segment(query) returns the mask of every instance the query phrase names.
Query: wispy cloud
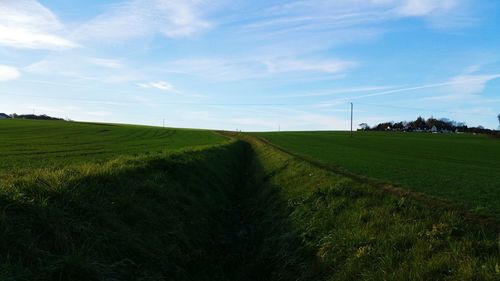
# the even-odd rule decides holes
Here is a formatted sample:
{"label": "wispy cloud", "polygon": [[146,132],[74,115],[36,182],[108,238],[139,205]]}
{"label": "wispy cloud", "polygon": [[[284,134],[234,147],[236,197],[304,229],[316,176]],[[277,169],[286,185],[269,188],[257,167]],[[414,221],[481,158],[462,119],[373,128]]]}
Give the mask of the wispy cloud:
{"label": "wispy cloud", "polygon": [[259,78],[260,79],[268,79],[276,76],[296,73],[301,76],[294,79],[306,79],[310,73],[311,75],[320,74],[343,74],[357,65],[357,63],[349,61],[331,58],[322,60],[316,59],[299,59],[292,56],[282,57],[278,57],[266,55],[250,55],[244,58],[199,58],[183,59],[165,63],[169,69],[176,69],[176,73],[196,76],[213,82],[222,81],[232,81]]}
{"label": "wispy cloud", "polygon": [[157,89],[163,91],[174,92],[178,92],[172,84],[168,82],[164,81],[159,81],[155,82],[143,83],[139,83],[136,85],[142,88],[150,88]]}
{"label": "wispy cloud", "polygon": [[449,87],[445,90],[450,94],[459,97],[474,95],[479,94],[483,92],[488,82],[500,78],[500,74],[489,74],[485,75],[462,75],[454,77],[449,81]]}
{"label": "wispy cloud", "polygon": [[433,83],[415,86],[400,88],[379,92],[336,99],[316,105],[319,107],[323,107],[336,106],[342,103],[349,101],[375,97],[392,95],[428,89],[441,88],[441,92],[446,92],[445,96],[441,95],[428,98],[427,96],[426,100],[435,99],[455,99],[453,100],[462,99],[468,96],[480,93],[484,90],[485,84],[489,81],[500,78],[500,74],[492,74],[488,75],[466,75],[453,77],[447,81],[439,83]]}
{"label": "wispy cloud", "polygon": [[403,1],[398,1],[400,2],[397,8],[398,14],[402,16],[417,16],[415,17],[424,16],[428,16],[434,14],[442,13],[446,13],[454,9],[459,5],[459,1],[455,0],[443,0],[439,1],[429,0],[407,0]]}
{"label": "wispy cloud", "polygon": [[454,17],[459,17],[463,20],[463,15],[458,13],[465,5],[466,1],[460,0],[444,0],[440,1],[428,0],[350,0],[328,1],[305,1],[299,0],[276,5],[258,12],[262,15],[260,17],[256,16],[254,21],[247,25],[246,28],[253,29],[264,29],[268,31],[284,31],[311,30],[317,32],[323,32],[335,29],[341,29],[352,28],[380,23],[391,20],[407,17],[419,17],[425,20],[436,20],[437,17],[450,20]]}
{"label": "wispy cloud", "polygon": [[83,25],[75,34],[79,38],[105,40],[123,40],[137,38],[159,34],[172,38],[183,37],[189,36],[209,28],[213,25],[202,17],[203,8],[207,5],[205,1],[195,0],[174,0],[170,1],[156,0],[132,0],[121,4],[113,5],[111,9]]}
{"label": "wispy cloud", "polygon": [[299,94],[292,94],[276,95],[272,97],[277,98],[286,98],[303,97],[307,97],[328,96],[342,94],[356,93],[365,92],[379,91],[391,89],[400,88],[395,86],[365,86],[363,87],[338,88],[329,89],[316,92],[311,92]]}
{"label": "wispy cloud", "polygon": [[52,50],[72,48],[79,45],[74,42],[69,40],[60,34],[65,30],[63,26],[52,12],[44,6],[34,0],[8,1],[0,1],[0,45],[15,48],[40,49],[48,49]]}
{"label": "wispy cloud", "polygon": [[272,73],[293,72],[306,72],[329,73],[337,73],[342,72],[352,67],[356,64],[353,62],[334,59],[330,59],[318,61],[308,60],[302,60],[286,58],[278,58],[268,61],[264,61],[265,66],[266,65],[268,72]]}
{"label": "wispy cloud", "polygon": [[469,103],[478,103],[491,104],[491,100],[486,99],[480,95],[484,92],[488,82],[498,79],[500,79],[500,74],[490,74],[478,75],[467,74],[456,76],[450,79],[447,84],[442,87],[438,93],[438,95],[424,98],[423,100],[433,102],[461,102],[466,101]]}
{"label": "wispy cloud", "polygon": [[228,81],[233,81],[263,76],[265,72],[265,65],[260,62],[258,58],[228,58],[196,57],[166,62],[165,67],[169,69],[175,69],[176,73],[194,76],[213,82]]}
{"label": "wispy cloud", "polygon": [[128,66],[120,61],[115,59],[99,58],[88,56],[79,52],[72,52],[59,53],[48,56],[41,60],[33,63],[23,68],[24,72],[35,75],[44,76],[48,79],[53,80],[57,77],[59,79],[66,78],[87,83],[91,81],[106,83],[113,83],[136,82],[147,79],[148,74],[141,68],[137,67],[133,68]]}
{"label": "wispy cloud", "polygon": [[95,58],[89,58],[88,61],[93,64],[99,66],[101,66],[107,68],[115,69],[123,67],[123,65],[121,61],[116,59]]}
{"label": "wispy cloud", "polygon": [[486,82],[495,79],[500,78],[500,74],[495,74],[491,75],[468,75],[453,77],[448,81],[440,83],[433,83],[410,87],[401,88],[370,94],[353,97],[350,99],[356,99],[388,95],[418,90],[435,88],[448,87],[448,91],[452,94],[460,95],[483,92],[482,91]]}
{"label": "wispy cloud", "polygon": [[0,65],[0,81],[7,81],[16,79],[20,77],[21,75],[20,71],[17,68],[5,65]]}

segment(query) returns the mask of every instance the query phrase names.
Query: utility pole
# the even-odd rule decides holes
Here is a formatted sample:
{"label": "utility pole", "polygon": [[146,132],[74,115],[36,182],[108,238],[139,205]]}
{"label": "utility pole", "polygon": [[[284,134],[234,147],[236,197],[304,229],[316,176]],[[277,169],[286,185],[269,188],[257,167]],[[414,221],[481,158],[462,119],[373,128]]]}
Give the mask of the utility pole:
{"label": "utility pole", "polygon": [[351,139],[353,135],[353,104],[352,102],[350,103],[351,107],[351,119],[350,134]]}

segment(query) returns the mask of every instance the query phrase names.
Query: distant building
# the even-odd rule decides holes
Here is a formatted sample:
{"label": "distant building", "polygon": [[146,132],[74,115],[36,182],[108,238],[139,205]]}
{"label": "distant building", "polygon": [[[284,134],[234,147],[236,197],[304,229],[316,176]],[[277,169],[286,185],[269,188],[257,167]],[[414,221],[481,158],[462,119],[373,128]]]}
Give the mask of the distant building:
{"label": "distant building", "polygon": [[435,133],[439,132],[438,131],[436,126],[433,126],[430,130],[430,132]]}

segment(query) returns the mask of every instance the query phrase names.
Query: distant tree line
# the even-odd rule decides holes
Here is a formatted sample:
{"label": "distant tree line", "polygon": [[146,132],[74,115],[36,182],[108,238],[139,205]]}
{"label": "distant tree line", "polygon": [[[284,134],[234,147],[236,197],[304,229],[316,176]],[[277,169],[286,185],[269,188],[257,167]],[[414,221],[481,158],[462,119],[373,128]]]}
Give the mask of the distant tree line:
{"label": "distant tree line", "polygon": [[[464,122],[459,122],[445,118],[438,119],[431,117],[427,119],[420,117],[413,121],[388,122],[380,123],[373,127],[371,127],[366,123],[359,124],[360,130],[367,131],[394,131],[417,132],[422,132],[463,133],[478,133],[499,135],[499,131],[487,129],[482,126],[472,127],[467,126]],[[500,114],[496,117],[498,117],[500,124]]]}
{"label": "distant tree line", "polygon": [[30,114],[19,115],[15,113],[8,115],[4,113],[0,113],[0,118],[9,119],[23,119],[42,120],[65,120],[61,118],[52,117],[44,114],[40,115]]}

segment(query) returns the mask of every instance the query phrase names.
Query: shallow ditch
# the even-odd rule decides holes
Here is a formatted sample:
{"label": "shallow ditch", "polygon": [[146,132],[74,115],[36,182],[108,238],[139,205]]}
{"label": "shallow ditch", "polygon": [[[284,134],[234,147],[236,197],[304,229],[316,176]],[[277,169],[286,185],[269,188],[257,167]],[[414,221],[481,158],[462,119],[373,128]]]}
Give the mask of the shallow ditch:
{"label": "shallow ditch", "polygon": [[0,280],[152,280],[203,281],[341,280],[498,280],[500,259],[498,233],[481,225],[468,223],[460,213],[446,207],[430,209],[411,199],[385,193],[365,184],[308,163],[258,141],[232,141],[222,145],[175,154],[142,156],[117,159],[101,165],[90,165],[64,170],[40,170],[24,176],[0,181]]}

